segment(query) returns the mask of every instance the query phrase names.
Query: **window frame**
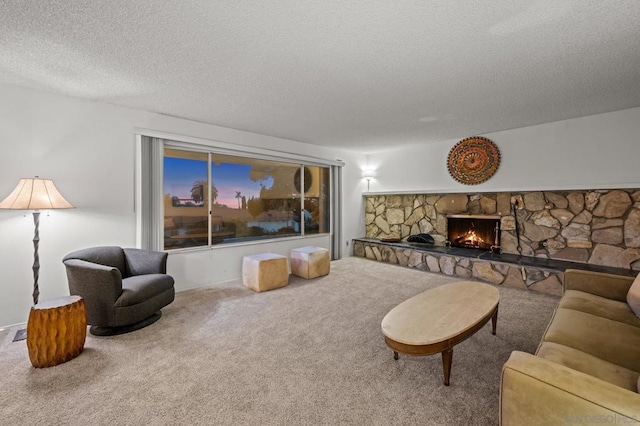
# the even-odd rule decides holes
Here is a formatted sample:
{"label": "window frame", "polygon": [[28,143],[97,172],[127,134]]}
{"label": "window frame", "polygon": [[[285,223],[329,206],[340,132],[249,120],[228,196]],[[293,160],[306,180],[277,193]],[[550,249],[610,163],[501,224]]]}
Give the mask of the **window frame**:
{"label": "window frame", "polygon": [[[340,233],[339,226],[339,210],[340,202],[334,189],[342,184],[334,181],[336,176],[341,176],[341,173],[335,173],[335,168],[341,169],[345,164],[340,160],[332,160],[280,151],[241,145],[144,129],[136,129],[136,155],[140,160],[136,162],[135,178],[136,192],[136,199],[134,204],[136,212],[136,238],[138,246],[173,253],[221,249],[228,247],[246,246],[284,241],[309,239],[329,235],[335,245]],[[164,217],[163,188],[164,171],[162,171],[165,148],[208,153],[208,179],[211,183],[211,157],[216,154],[227,155],[250,159],[254,159],[289,163],[300,167],[311,166],[329,168],[329,232],[306,234],[302,226],[300,235],[233,242],[211,245],[211,209],[208,210],[209,237],[207,245],[172,249],[164,249],[164,225],[155,222]],[[162,145],[155,148],[153,160],[144,159],[143,138],[148,138],[148,143],[156,143]],[[151,201],[148,201],[146,210],[143,185],[146,178],[151,183],[145,187],[155,194],[150,194]],[[145,241],[144,235],[157,233],[155,240]],[[300,195],[300,205],[304,205],[305,195],[301,190]],[[147,163],[160,162],[154,168]],[[160,182],[153,182],[159,178]],[[208,191],[212,191],[209,184]],[[303,213],[301,208],[301,218]]]}

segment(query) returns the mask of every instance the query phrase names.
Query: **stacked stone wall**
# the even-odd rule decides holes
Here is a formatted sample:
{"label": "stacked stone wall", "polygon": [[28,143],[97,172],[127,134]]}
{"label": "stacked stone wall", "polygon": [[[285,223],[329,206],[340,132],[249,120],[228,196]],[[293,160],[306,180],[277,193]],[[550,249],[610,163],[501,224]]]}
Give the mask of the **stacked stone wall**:
{"label": "stacked stone wall", "polygon": [[498,262],[420,251],[412,249],[356,240],[354,244],[354,255],[374,260],[418,269],[430,272],[439,273],[464,279],[475,279],[497,285],[527,289],[559,296],[562,292],[563,273],[562,272],[533,267],[516,265]]}
{"label": "stacked stone wall", "polygon": [[[443,244],[447,235],[447,214],[474,214],[501,215],[501,247],[504,253],[517,254],[516,222],[519,229],[522,255],[563,260],[630,269],[640,270],[640,189],[610,190],[564,191],[541,191],[513,193],[434,194],[392,195],[365,195],[365,212],[366,238],[383,238],[394,237],[404,239],[410,235],[421,233],[430,233],[437,243]],[[512,216],[512,205],[517,202],[518,206],[516,217]]]}

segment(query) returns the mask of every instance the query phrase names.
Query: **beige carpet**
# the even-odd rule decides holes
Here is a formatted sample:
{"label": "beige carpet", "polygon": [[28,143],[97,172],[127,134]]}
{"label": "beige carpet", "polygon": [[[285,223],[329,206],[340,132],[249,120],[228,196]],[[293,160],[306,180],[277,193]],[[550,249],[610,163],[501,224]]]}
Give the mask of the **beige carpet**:
{"label": "beige carpet", "polygon": [[148,328],[126,335],[99,338],[88,335],[84,352],[74,360],[49,369],[34,369],[29,362],[25,342],[11,342],[15,330],[0,332],[0,425],[155,425],[178,424],[203,425],[402,425],[417,424],[488,425],[497,423],[500,370],[512,350],[534,351],[558,300],[554,297],[518,289],[502,288],[497,336],[490,334],[490,323],[469,339],[455,347],[450,387],[443,386],[441,356],[406,357],[395,362],[381,335],[380,321],[393,306],[418,293],[456,280],[444,276],[357,258],[347,258],[332,263],[331,275],[308,281],[292,277],[287,287],[256,295],[237,281],[177,294],[175,303],[164,309],[162,319]]}

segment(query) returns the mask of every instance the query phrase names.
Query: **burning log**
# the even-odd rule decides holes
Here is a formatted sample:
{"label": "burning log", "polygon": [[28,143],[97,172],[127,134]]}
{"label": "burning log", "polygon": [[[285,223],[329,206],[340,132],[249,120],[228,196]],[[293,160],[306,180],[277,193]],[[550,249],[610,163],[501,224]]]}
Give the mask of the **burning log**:
{"label": "burning log", "polygon": [[479,247],[486,244],[485,240],[480,237],[474,230],[469,230],[464,234],[456,238],[455,241],[456,244],[470,246],[475,247]]}

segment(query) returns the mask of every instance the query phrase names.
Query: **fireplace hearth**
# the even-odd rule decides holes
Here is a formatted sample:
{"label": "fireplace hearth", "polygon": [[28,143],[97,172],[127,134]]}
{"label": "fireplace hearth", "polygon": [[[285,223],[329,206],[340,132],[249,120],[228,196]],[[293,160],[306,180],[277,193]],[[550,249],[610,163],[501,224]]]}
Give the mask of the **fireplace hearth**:
{"label": "fireplace hearth", "polygon": [[498,250],[500,246],[500,216],[495,215],[449,215],[447,218],[447,241],[450,246],[454,247],[469,248],[483,250]]}

